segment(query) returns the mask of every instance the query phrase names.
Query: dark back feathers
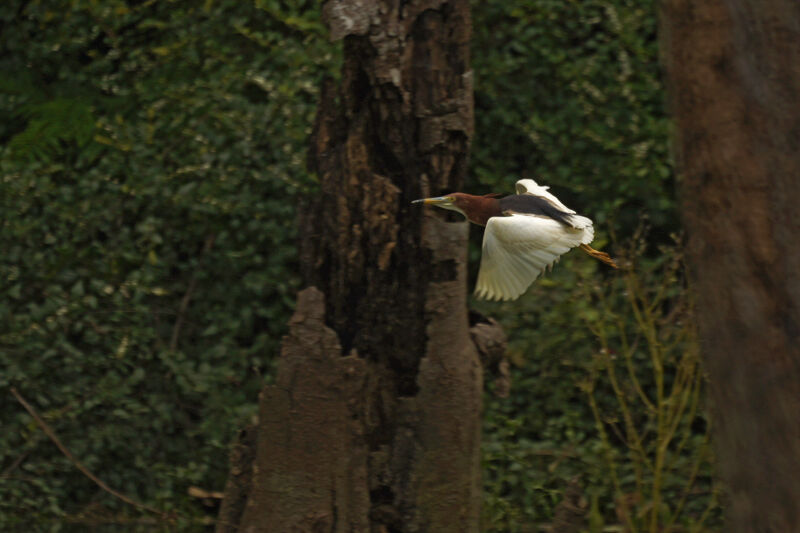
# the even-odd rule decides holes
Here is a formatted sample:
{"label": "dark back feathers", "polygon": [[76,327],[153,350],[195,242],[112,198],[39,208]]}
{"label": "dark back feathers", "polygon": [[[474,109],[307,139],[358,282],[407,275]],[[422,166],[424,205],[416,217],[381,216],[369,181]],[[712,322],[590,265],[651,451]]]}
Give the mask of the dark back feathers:
{"label": "dark back feathers", "polygon": [[570,222],[571,214],[562,211],[553,205],[546,199],[542,197],[529,194],[521,194],[508,196],[500,199],[500,207],[503,212],[509,211],[514,213],[544,216],[551,218],[565,225],[570,226]]}

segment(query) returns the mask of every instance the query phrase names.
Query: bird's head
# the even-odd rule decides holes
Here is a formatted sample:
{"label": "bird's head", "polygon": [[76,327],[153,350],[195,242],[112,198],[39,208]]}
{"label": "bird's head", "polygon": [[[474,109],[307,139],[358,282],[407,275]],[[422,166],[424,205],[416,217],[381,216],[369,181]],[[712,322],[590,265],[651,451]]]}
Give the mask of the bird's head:
{"label": "bird's head", "polygon": [[438,197],[426,198],[413,201],[412,204],[420,204],[430,205],[458,212],[465,216],[471,222],[481,225],[485,225],[489,217],[499,214],[499,210],[497,207],[497,201],[494,194],[483,196],[477,196],[458,192],[457,192]]}

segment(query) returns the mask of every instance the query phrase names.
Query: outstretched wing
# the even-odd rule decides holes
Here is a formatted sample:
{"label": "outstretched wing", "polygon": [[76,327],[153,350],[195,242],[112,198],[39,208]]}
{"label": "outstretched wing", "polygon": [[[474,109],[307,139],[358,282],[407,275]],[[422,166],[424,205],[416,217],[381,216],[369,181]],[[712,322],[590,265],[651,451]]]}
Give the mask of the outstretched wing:
{"label": "outstretched wing", "polygon": [[480,268],[475,290],[476,297],[492,300],[509,300],[518,298],[545,269],[552,266],[562,254],[581,244],[585,237],[586,230],[569,227],[551,218],[532,215],[514,214],[509,216],[491,217],[488,222],[484,234]]}

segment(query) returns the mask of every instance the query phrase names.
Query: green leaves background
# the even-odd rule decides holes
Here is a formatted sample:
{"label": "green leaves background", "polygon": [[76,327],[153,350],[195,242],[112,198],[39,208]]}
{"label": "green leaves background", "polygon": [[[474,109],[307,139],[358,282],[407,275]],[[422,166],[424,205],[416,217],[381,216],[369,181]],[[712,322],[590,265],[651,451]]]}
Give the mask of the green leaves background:
{"label": "green leaves background", "polygon": [[[99,490],[62,456],[7,391],[14,385],[39,411],[75,455],[111,486],[155,507],[177,511],[184,529],[209,512],[186,493],[190,485],[220,491],[227,475],[227,449],[234,432],[254,416],[258,391],[271,372],[296,291],[295,206],[298,196],[313,190],[314,181],[304,164],[321,78],[339,73],[341,45],[329,43],[316,1],[290,0],[145,1],[13,0],[0,6],[0,210],[0,529],[38,528],[57,530],[70,521],[97,523],[139,514]],[[647,216],[653,241],[665,243],[678,228],[657,49],[655,1],[490,1],[473,3],[476,127],[468,189],[474,193],[511,191],[518,177],[535,177],[572,207],[596,219],[600,247],[610,243],[610,229],[623,242]],[[576,291],[579,278],[610,276],[594,264],[569,257],[525,298],[514,304],[476,304],[484,313],[502,318],[511,335],[514,385],[510,399],[487,398],[485,449],[487,531],[532,531],[532,524],[549,520],[568,479],[590,463],[594,506],[601,520],[614,520],[613,497],[597,460],[602,452],[591,413],[578,387],[596,345],[586,325],[573,319],[592,310]]]}
{"label": "green leaves background", "polygon": [[12,52],[0,60],[3,205],[0,266],[0,335],[2,426],[0,464],[13,467],[0,480],[0,527],[76,516],[96,507],[122,513],[119,503],[102,493],[59,454],[7,393],[14,384],[40,410],[68,447],[109,485],[166,510],[194,515],[203,510],[185,496],[189,484],[221,489],[227,472],[227,446],[235,431],[252,417],[261,380],[268,377],[296,291],[293,206],[298,192],[311,184],[303,163],[320,77],[337,70],[337,49],[328,44],[316,11],[301,2],[280,5],[233,2],[111,2],[17,2],[1,7],[3,48]]}

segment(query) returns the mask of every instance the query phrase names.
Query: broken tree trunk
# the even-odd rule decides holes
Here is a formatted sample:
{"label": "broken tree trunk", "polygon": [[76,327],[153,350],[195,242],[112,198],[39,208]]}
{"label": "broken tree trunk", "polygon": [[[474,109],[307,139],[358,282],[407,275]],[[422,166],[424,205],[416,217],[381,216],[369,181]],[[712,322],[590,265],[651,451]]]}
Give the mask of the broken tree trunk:
{"label": "broken tree trunk", "polygon": [[468,1],[330,0],[323,5],[324,17],[334,39],[344,39],[344,62],[341,85],[325,84],[312,139],[309,162],[319,179],[320,191],[300,211],[302,275],[307,288],[301,292],[283,346],[275,383],[263,390],[251,474],[232,478],[227,491],[235,500],[220,517],[218,531],[433,532],[478,532],[480,497],[479,455],[482,372],[478,353],[470,337],[466,297],[467,222],[446,222],[444,213],[411,206],[410,200],[459,189],[464,180],[473,121],[472,76],[469,66],[470,13]]}

